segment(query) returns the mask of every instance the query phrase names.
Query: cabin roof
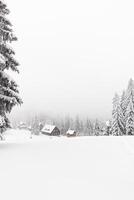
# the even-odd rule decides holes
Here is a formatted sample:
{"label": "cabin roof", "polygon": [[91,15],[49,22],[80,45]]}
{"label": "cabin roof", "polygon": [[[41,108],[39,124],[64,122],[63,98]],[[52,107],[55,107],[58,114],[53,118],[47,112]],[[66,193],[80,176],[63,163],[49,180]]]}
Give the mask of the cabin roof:
{"label": "cabin roof", "polygon": [[77,132],[74,130],[69,130],[68,129],[67,134],[72,135]]}
{"label": "cabin roof", "polygon": [[53,132],[51,131],[55,130],[53,129],[57,127],[54,125],[49,125],[47,124],[43,127],[42,132],[51,133]]}

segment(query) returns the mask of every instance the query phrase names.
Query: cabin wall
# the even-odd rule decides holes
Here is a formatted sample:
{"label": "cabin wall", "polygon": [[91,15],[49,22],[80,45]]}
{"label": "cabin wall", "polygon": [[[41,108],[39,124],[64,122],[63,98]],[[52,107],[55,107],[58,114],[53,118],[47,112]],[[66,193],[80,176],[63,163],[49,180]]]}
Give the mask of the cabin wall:
{"label": "cabin wall", "polygon": [[77,133],[76,135],[76,131],[74,134],[71,134],[67,133],[67,137],[76,137]]}
{"label": "cabin wall", "polygon": [[60,131],[57,127],[52,131],[51,135],[56,136],[60,135]]}

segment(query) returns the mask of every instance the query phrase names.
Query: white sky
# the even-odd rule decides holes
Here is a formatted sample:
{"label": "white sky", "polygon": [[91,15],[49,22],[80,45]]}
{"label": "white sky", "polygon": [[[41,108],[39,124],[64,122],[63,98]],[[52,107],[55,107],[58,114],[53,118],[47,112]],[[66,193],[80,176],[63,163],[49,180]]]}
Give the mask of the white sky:
{"label": "white sky", "polygon": [[24,103],[22,107],[14,110],[18,112],[22,110],[29,109],[48,111],[56,113],[64,113],[88,115],[92,117],[109,117],[111,113],[112,103],[112,99],[115,92],[121,92],[127,85],[129,78],[134,76],[134,14],[133,9],[134,5],[134,1],[114,0],[93,0],[70,0],[66,1],[60,0],[51,0],[47,1],[41,0],[36,1],[30,0],[26,0],[20,1],[16,0],[6,1],[11,12],[10,17],[14,27],[15,32],[20,40],[15,44],[16,56],[20,63],[20,75],[16,77],[21,89],[21,93]]}

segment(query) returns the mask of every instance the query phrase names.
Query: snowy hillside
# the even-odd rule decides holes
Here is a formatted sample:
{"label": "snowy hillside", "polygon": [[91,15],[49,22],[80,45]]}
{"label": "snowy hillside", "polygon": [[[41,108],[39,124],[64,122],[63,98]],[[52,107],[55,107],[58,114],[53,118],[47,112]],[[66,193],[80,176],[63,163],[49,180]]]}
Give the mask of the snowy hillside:
{"label": "snowy hillside", "polygon": [[134,184],[134,137],[87,137],[75,138],[57,137],[39,136],[35,136],[30,140],[30,132],[26,131],[14,131],[12,130],[6,134],[6,140],[0,142],[0,188],[1,188],[0,197],[3,200],[72,200],[127,200],[125,199],[134,200],[134,192],[133,188]]}

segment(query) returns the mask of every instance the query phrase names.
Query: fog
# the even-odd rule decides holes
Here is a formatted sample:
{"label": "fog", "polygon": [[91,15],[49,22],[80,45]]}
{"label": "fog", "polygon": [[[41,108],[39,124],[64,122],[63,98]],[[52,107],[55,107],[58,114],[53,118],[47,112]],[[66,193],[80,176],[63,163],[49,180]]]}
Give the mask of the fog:
{"label": "fog", "polygon": [[112,99],[115,92],[121,92],[127,85],[129,78],[134,76],[134,28],[133,24],[134,14],[133,9],[134,5],[133,1],[109,0],[111,1],[103,0],[101,1],[97,0],[92,1],[86,0],[70,0],[66,1],[58,0],[52,0],[46,1],[42,0],[34,1],[30,0],[26,1],[11,0],[13,1],[7,1],[8,6],[11,11],[10,18],[13,24],[15,32],[19,39],[17,43],[13,45],[16,51],[16,57],[20,63],[20,75],[12,74],[20,86],[20,94],[24,102],[22,106],[14,109],[12,115],[21,115],[25,111],[30,112],[34,111],[39,112],[59,114],[82,115],[98,118],[107,118],[111,117]]}

